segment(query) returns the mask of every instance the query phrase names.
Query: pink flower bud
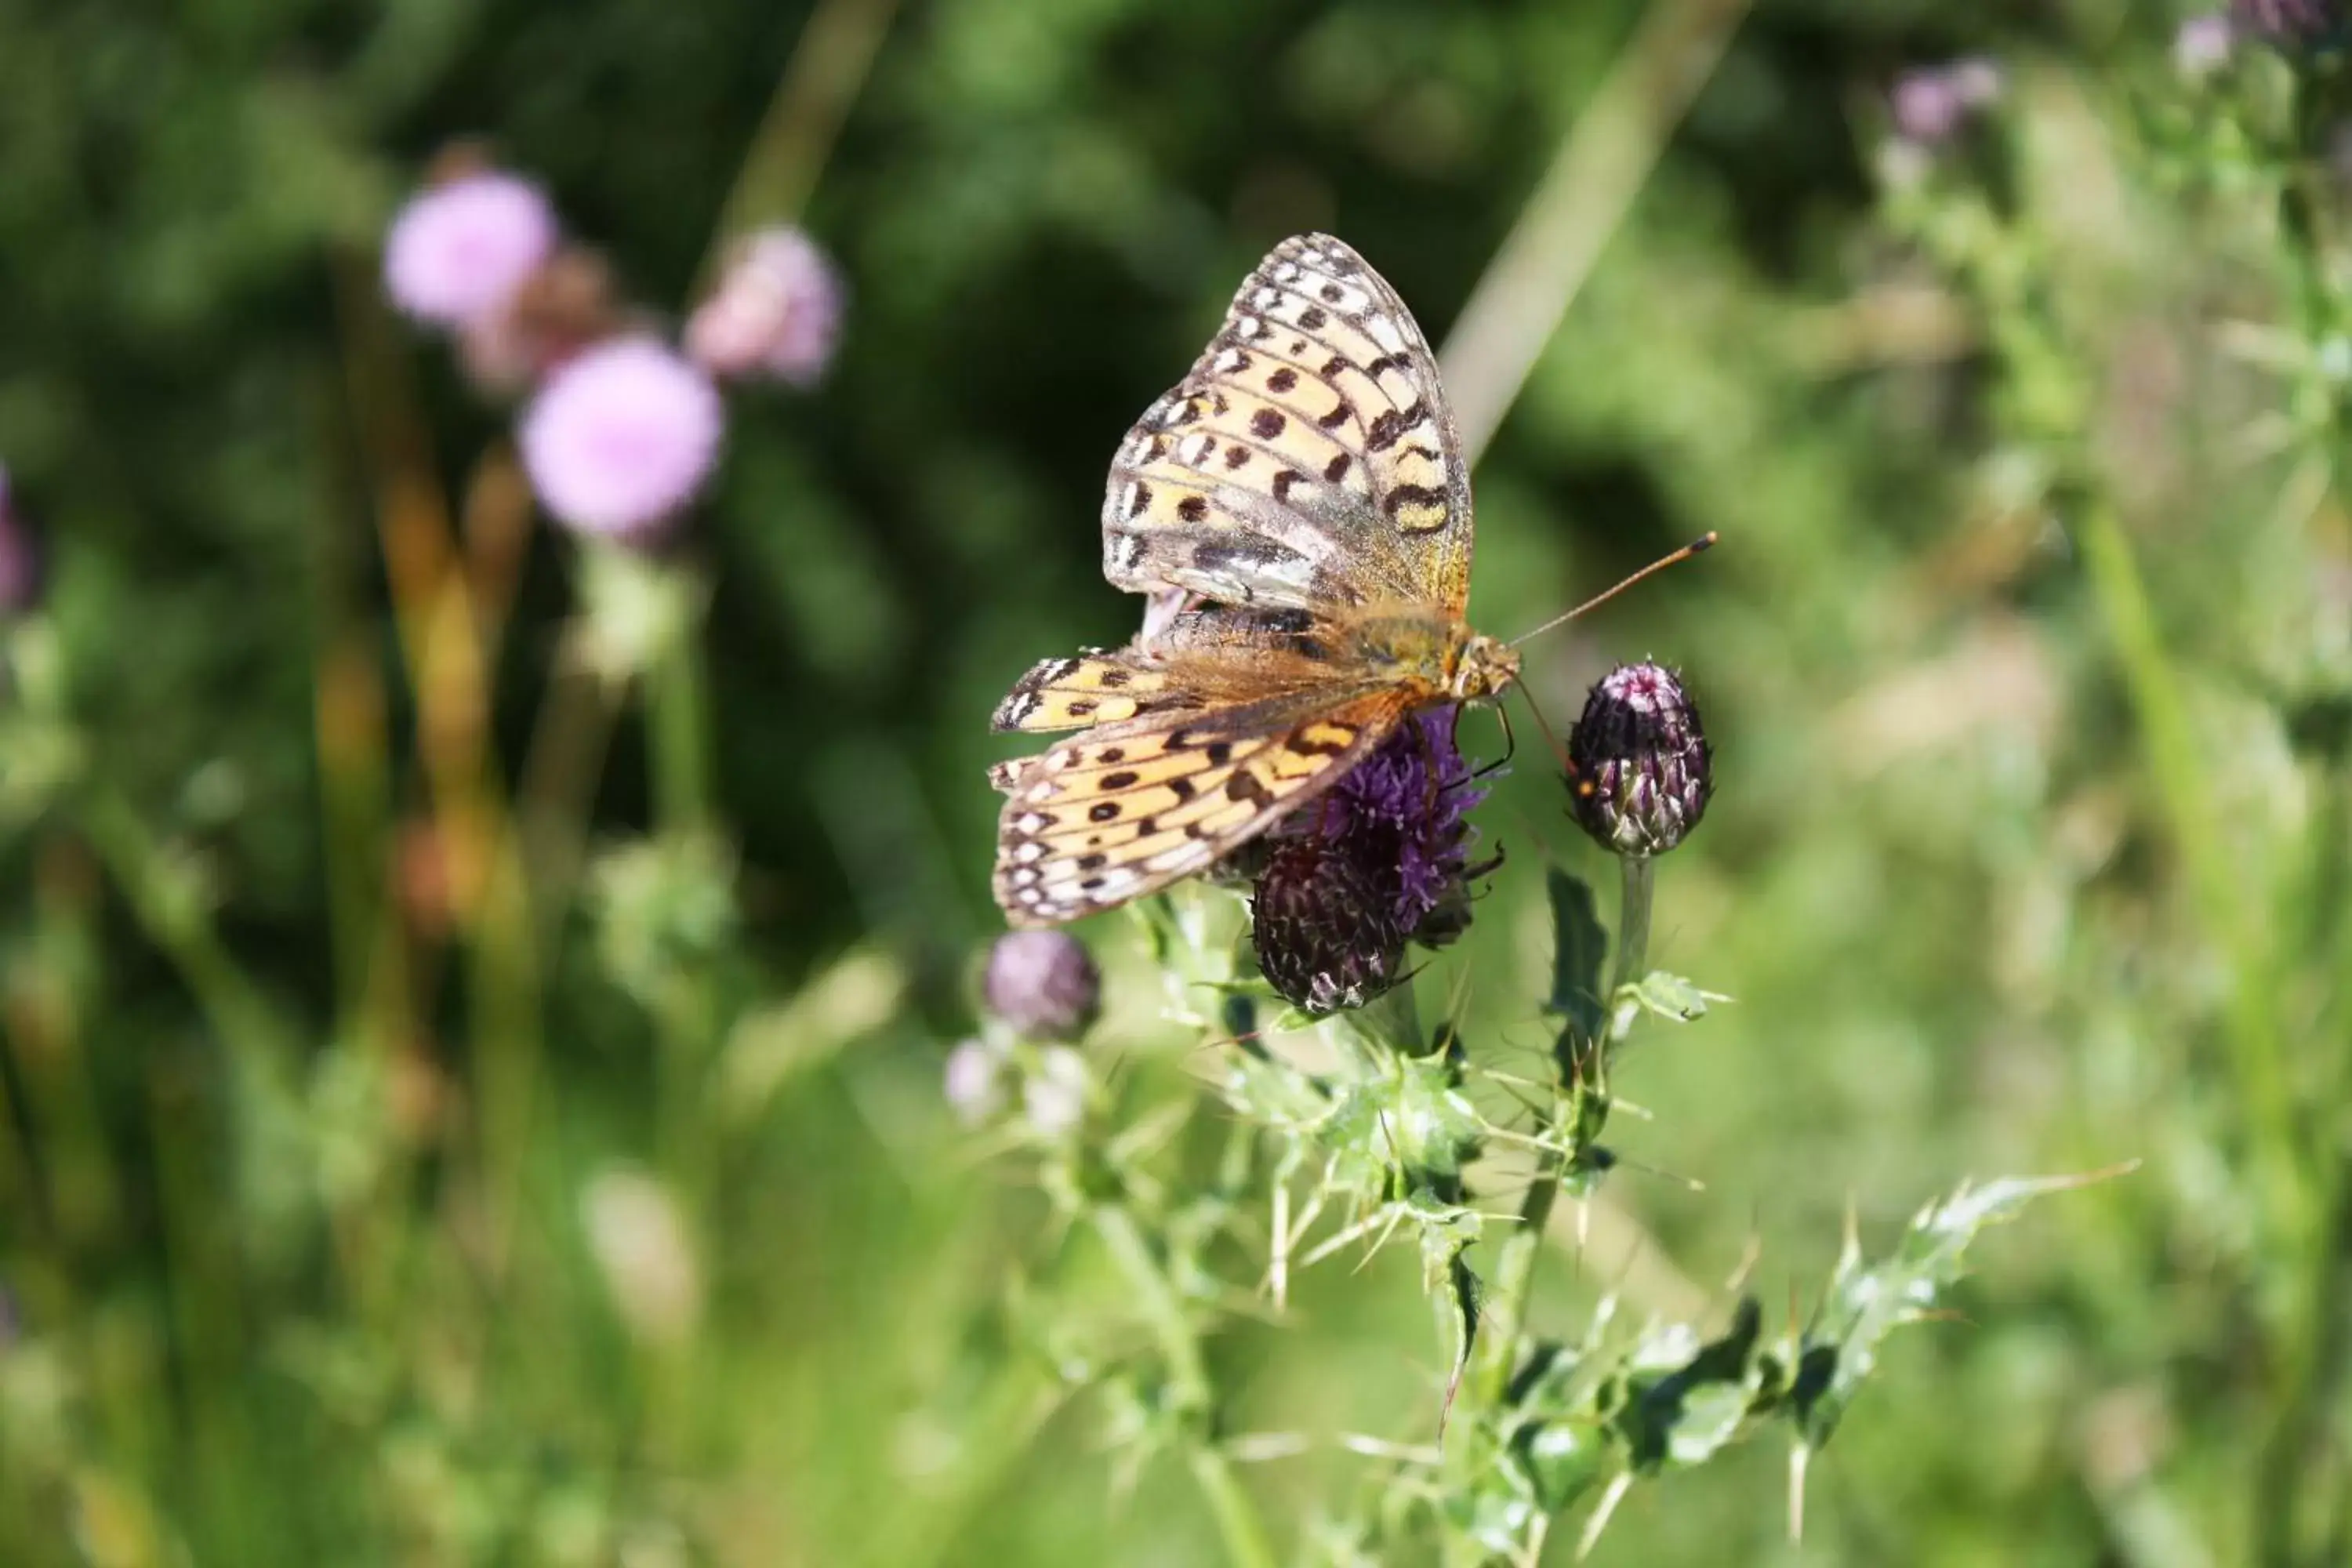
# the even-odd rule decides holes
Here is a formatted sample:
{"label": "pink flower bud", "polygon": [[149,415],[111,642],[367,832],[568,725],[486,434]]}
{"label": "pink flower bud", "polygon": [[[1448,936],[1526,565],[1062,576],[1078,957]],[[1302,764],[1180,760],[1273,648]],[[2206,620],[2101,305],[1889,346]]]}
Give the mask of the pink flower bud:
{"label": "pink flower bud", "polygon": [[843,306],[842,288],[831,265],[816,244],[797,228],[777,227],[749,236],[733,248],[715,290],[694,312],[685,331],[688,354],[715,375],[725,377],[771,376],[802,387],[818,381],[835,350]]}

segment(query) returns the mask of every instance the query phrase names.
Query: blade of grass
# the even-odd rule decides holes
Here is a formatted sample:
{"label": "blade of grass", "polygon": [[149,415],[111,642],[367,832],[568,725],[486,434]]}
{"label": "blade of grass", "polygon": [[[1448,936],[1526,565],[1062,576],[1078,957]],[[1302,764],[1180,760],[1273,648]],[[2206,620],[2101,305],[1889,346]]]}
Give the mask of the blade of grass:
{"label": "blade of grass", "polygon": [[1574,299],[1647,179],[1667,140],[1708,78],[1748,6],[1748,0],[1678,0],[1651,7],[1639,29],[1580,114],[1457,319],[1441,353],[1442,368],[1466,459],[1474,468]]}

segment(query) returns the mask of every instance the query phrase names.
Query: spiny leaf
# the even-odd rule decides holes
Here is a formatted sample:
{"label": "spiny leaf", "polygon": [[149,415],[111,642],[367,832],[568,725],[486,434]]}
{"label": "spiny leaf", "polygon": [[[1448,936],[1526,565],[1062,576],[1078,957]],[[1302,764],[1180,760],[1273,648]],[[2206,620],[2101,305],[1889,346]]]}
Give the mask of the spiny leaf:
{"label": "spiny leaf", "polygon": [[1587,882],[1555,866],[1548,870],[1547,886],[1555,924],[1555,953],[1552,986],[1546,1008],[1565,1019],[1559,1053],[1564,1061],[1576,1054],[1576,1043],[1596,1039],[1606,1017],[1602,975],[1609,938],[1598,917],[1596,899]]}

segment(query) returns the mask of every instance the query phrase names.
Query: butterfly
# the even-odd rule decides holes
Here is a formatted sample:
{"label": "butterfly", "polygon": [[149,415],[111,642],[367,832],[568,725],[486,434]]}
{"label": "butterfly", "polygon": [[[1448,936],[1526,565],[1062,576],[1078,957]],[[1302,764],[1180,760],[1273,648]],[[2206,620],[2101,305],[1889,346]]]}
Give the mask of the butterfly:
{"label": "butterfly", "polygon": [[1433,353],[1402,300],[1355,251],[1332,237],[1308,233],[1278,244],[1240,286],[1222,326],[1186,377],[1147,411],[1117,448],[1101,511],[1105,575],[1115,587],[1151,596],[1145,631],[1125,647],[1044,660],[1023,676],[992,718],[997,731],[1083,731],[1041,753],[997,765],[990,781],[1004,794],[993,879],[994,898],[1015,926],[1050,925],[1110,908],[1203,870],[1315,800],[1423,707],[1495,698],[1518,676],[1519,654],[1465,625],[1473,529],[1468,471]]}

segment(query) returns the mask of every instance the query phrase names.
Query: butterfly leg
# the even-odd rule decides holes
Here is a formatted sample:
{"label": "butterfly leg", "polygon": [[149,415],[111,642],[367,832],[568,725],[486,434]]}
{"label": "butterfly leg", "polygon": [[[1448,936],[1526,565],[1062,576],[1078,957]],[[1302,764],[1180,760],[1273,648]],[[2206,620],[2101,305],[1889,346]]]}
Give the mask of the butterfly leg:
{"label": "butterfly leg", "polygon": [[1507,766],[1516,752],[1516,735],[1506,707],[1499,703],[1494,707],[1506,733],[1506,750],[1501,757],[1475,770],[1463,782],[1466,784],[1501,773]]}

